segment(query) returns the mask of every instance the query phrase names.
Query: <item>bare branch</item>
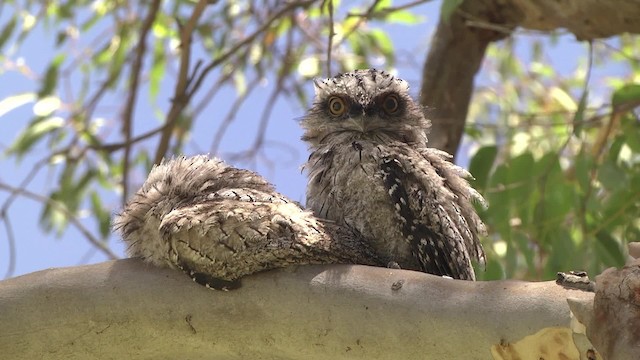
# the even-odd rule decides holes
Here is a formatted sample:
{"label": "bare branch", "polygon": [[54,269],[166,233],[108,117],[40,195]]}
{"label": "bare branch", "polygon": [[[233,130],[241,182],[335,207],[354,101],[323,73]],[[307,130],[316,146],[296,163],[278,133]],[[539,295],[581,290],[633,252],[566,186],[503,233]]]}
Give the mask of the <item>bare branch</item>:
{"label": "bare branch", "polygon": [[0,189],[11,193],[20,195],[45,204],[48,204],[54,207],[64,215],[69,222],[77,228],[80,232],[89,242],[103,253],[110,259],[118,259],[119,257],[103,242],[98,239],[67,209],[65,205],[46,197],[23,188],[19,188],[8,185],[9,184],[0,183]]}
{"label": "bare branch", "polygon": [[286,14],[298,8],[304,8],[311,5],[316,1],[312,0],[305,0],[307,1],[292,2],[275,13],[251,34],[241,41],[236,44],[230,49],[207,65],[200,74],[194,84],[189,90],[189,96],[193,95],[198,89],[210,71],[221,64],[238,51],[238,50],[254,41],[260,34],[270,27],[272,23]]}
{"label": "bare branch", "polygon": [[173,97],[172,105],[166,117],[165,123],[166,123],[161,135],[154,159],[154,164],[159,164],[162,159],[165,155],[168,148],[172,133],[181,112],[187,105],[191,96],[187,89],[190,82],[189,72],[190,64],[192,34],[209,1],[207,0],[199,0],[194,9],[189,20],[182,29],[180,38],[181,40],[180,46],[181,50],[180,65]]}
{"label": "bare branch", "polygon": [[139,39],[129,77],[129,90],[126,102],[122,116],[122,130],[125,145],[124,150],[122,181],[122,203],[124,204],[128,198],[128,185],[132,132],[133,114],[138,94],[139,82],[147,47],[146,42],[147,35],[151,28],[155,20],[161,4],[161,0],[154,0],[151,4],[147,16],[144,20],[140,32]]}
{"label": "bare branch", "polygon": [[[333,40],[336,34],[334,27],[334,9],[332,0],[328,0],[329,26],[329,34],[327,38],[328,43],[327,46],[327,55],[326,76],[329,77],[333,76],[331,69],[332,60]],[[323,9],[325,2],[323,2],[322,7]]]}

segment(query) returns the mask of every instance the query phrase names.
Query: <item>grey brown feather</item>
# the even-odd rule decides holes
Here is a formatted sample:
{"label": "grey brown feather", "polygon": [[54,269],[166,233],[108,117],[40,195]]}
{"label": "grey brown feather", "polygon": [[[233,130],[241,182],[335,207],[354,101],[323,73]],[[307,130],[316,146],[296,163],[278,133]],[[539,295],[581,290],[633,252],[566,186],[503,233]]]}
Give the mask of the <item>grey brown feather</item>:
{"label": "grey brown feather", "polygon": [[252,172],[231,167],[219,160],[200,155],[164,161],[158,166],[154,167],[142,187],[128,202],[121,213],[116,216],[113,223],[114,229],[120,232],[128,247],[128,254],[133,257],[139,257],[154,265],[182,269],[197,282],[210,288],[227,289],[238,287],[240,277],[260,271],[292,265],[320,263],[355,263],[378,265],[383,264],[357,232],[317,218],[280,194],[263,178]]}
{"label": "grey brown feather", "polygon": [[357,231],[370,241],[372,248],[387,262],[396,263],[402,268],[471,280],[475,279],[471,260],[483,261],[485,256],[478,238],[486,231],[472,204],[475,199],[483,204],[483,199],[465,180],[469,173],[449,161],[450,155],[427,147],[426,133],[430,125],[422,110],[409,96],[407,83],[383,71],[371,70],[359,70],[328,79],[315,82],[316,97],[314,104],[302,121],[304,131],[303,140],[308,142],[312,154],[304,167],[308,171],[307,206],[319,217],[335,221]]}

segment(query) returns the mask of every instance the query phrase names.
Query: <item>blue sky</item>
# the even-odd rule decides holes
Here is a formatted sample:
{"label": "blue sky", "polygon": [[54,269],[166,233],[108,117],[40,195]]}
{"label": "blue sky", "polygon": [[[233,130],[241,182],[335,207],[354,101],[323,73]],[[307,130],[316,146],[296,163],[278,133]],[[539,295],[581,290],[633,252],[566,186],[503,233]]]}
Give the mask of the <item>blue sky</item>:
{"label": "blue sky", "polygon": [[[92,247],[75,228],[71,227],[60,237],[43,232],[38,225],[42,204],[19,196],[9,210],[9,214],[16,240],[16,265],[13,276],[48,268],[100,262],[106,259],[101,253],[94,251]],[[269,157],[275,161],[273,168],[262,161],[254,168],[275,184],[279,191],[297,201],[304,202],[305,177],[298,169],[307,157],[306,146],[299,140],[301,133],[297,120],[305,111],[296,102],[280,99],[274,109],[266,137],[270,144],[285,144],[296,152],[294,157],[280,145],[269,146],[266,151]],[[423,17],[423,23],[411,28],[400,25],[385,26],[399,54],[415,54],[414,64],[400,62],[397,68],[399,76],[411,82],[413,95],[418,95],[420,73],[433,29],[438,17],[439,2],[431,2],[412,9]],[[257,109],[262,110],[272,86],[268,81],[254,92],[250,101],[252,105],[243,107],[228,132],[217,155],[239,167],[251,167],[249,163],[234,160],[229,154],[249,147],[256,131]],[[185,148],[187,154],[208,153],[213,133],[236,95],[234,89],[226,88],[214,100],[196,121],[191,141]],[[53,47],[55,32],[38,26],[24,44],[16,51],[6,53],[8,61],[14,64],[23,60],[36,74],[42,74],[55,53]],[[586,46],[574,40],[571,35],[561,36],[557,46],[547,47],[547,58],[559,73],[572,73],[578,64],[578,59],[586,55]],[[19,163],[4,156],[0,157],[0,181],[17,187],[36,162],[47,155],[47,148],[42,144]],[[0,116],[0,154],[33,117],[33,102]],[[152,106],[142,97],[136,110],[136,135],[156,126],[159,120],[153,113],[159,109],[167,111],[173,84],[169,82],[161,89],[156,106]],[[20,93],[37,91],[37,82],[7,67],[8,62],[0,60],[0,101],[6,97]],[[56,179],[44,169],[31,183],[29,190],[44,194],[57,184],[50,182]],[[0,222],[0,280],[4,275],[9,263],[9,247],[4,223]],[[118,120],[115,106],[101,110],[108,125]],[[124,257],[124,246],[116,236],[111,236],[110,245],[117,253]],[[523,37],[522,44],[518,46],[516,55],[526,57],[529,48],[527,39]],[[105,202],[112,205],[114,213],[119,207],[117,197],[105,195]],[[479,84],[489,83],[488,74],[481,74],[477,80]],[[139,185],[147,174],[137,174],[133,181]],[[0,191],[0,207],[6,201],[8,193]],[[0,14],[0,28],[7,20],[9,14]],[[95,226],[86,217],[81,220],[91,229]],[[620,73],[624,69],[612,68],[608,71],[613,74]],[[312,98],[312,84],[308,83],[307,94]],[[114,105],[123,100],[114,97]]]}

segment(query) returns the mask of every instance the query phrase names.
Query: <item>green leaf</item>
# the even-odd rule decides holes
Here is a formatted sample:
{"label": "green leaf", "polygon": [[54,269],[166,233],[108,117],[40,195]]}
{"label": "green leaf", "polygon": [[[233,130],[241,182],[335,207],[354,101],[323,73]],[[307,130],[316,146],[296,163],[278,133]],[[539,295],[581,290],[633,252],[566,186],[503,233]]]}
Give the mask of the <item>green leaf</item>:
{"label": "green leaf", "polygon": [[528,236],[524,232],[518,231],[513,233],[513,242],[517,247],[517,253],[523,256],[527,265],[528,270],[531,274],[535,272],[535,265],[534,258],[535,254],[531,243]]}
{"label": "green leaf", "polygon": [[611,102],[614,107],[630,102],[640,101],[640,84],[628,84],[618,89],[613,93]]}
{"label": "green leaf", "polygon": [[531,194],[533,189],[533,179],[530,172],[534,165],[535,161],[532,154],[530,152],[526,152],[510,160],[507,164],[508,168],[507,177],[507,183],[511,198],[516,204],[520,205],[525,203]]}
{"label": "green leaf", "polygon": [[403,10],[399,11],[395,11],[391,12],[384,18],[387,23],[393,23],[409,25],[413,25],[418,24],[424,21],[423,17],[417,15],[409,11]]}
{"label": "green leaf", "polygon": [[497,231],[505,238],[509,237],[511,232],[511,227],[509,223],[510,216],[511,204],[509,193],[505,188],[505,184],[507,183],[507,170],[505,164],[498,166],[489,180],[489,185],[487,190],[485,193],[485,197],[490,205],[486,212],[486,219],[491,225]]}
{"label": "green leaf", "polygon": [[497,146],[493,145],[491,146],[485,146],[479,149],[473,157],[470,162],[469,170],[473,177],[472,184],[477,190],[485,189],[488,183],[489,175],[495,161],[497,154]]}
{"label": "green leaf", "polygon": [[575,176],[578,183],[582,192],[586,193],[590,186],[591,182],[591,172],[594,165],[592,157],[586,152],[582,152],[576,157],[574,162]]}
{"label": "green leaf", "polygon": [[375,3],[375,4],[372,12],[374,13],[383,10],[392,6],[392,0],[380,0]]}
{"label": "green leaf", "polygon": [[102,239],[106,239],[110,234],[111,230],[110,225],[110,212],[105,209],[99,196],[95,191],[92,191],[90,196],[92,212],[98,221],[99,227],[99,231]]}
{"label": "green leaf", "polygon": [[388,59],[392,57],[394,52],[393,44],[390,38],[387,33],[379,29],[375,29],[370,32],[369,36],[372,41],[372,45],[380,50],[383,55]]}
{"label": "green leaf", "polygon": [[[117,38],[118,40],[113,43],[110,49],[112,51],[109,61],[109,78],[118,78],[121,73],[122,68],[125,62],[130,47],[129,45],[132,39],[131,40],[130,30],[128,26],[123,26],[120,30]],[[114,81],[112,85],[117,84]]]}
{"label": "green leaf", "polygon": [[640,242],[640,228],[636,226],[633,224],[629,224],[625,231],[624,238],[625,241],[629,243],[632,242]]}
{"label": "green leaf", "polygon": [[151,99],[155,101],[159,92],[161,82],[164,76],[165,72],[166,62],[166,58],[164,52],[164,44],[162,39],[156,39],[154,45],[151,69],[149,77],[150,77],[149,90]]}
{"label": "green leaf", "polygon": [[606,189],[613,191],[623,188],[623,189],[628,187],[628,182],[627,173],[613,160],[606,158],[605,157],[606,161],[602,163],[598,169],[598,179]]}
{"label": "green leaf", "polygon": [[499,280],[505,278],[505,272],[500,262],[490,257],[486,265],[486,271],[482,271],[482,268],[476,268],[476,273],[479,280],[487,281],[488,280]]}
{"label": "green leaf", "polygon": [[17,22],[17,16],[14,15],[8,23],[4,26],[0,32],[0,48],[2,48],[12,34],[16,26]]}
{"label": "green leaf", "polygon": [[442,2],[440,14],[441,18],[441,20],[447,23],[449,22],[450,18],[458,7],[465,1],[463,0],[443,0]]}
{"label": "green leaf", "polygon": [[52,94],[57,86],[60,65],[61,65],[65,58],[65,54],[57,54],[54,58],[50,64],[46,72],[43,80],[42,85],[38,93],[38,97],[41,98]]}
{"label": "green leaf", "polygon": [[629,148],[636,153],[640,153],[640,124],[634,117],[627,114],[627,116],[623,116],[621,120],[625,143],[629,146]]}
{"label": "green leaf", "polygon": [[577,109],[574,115],[573,122],[574,125],[573,132],[576,136],[580,136],[582,129],[584,121],[584,113],[586,108],[588,97],[588,90],[585,89],[579,101]]}
{"label": "green leaf", "polygon": [[57,200],[57,193],[53,193],[50,197],[48,202],[43,209],[40,219],[40,224],[45,231],[48,232],[55,230],[56,236],[60,237],[69,222],[65,213],[61,208],[65,206]]}
{"label": "green leaf", "polygon": [[596,235],[596,243],[595,241],[596,248],[595,252],[605,266],[622,266],[625,262],[623,252],[622,252],[620,243],[609,233],[604,231],[599,231]]}
{"label": "green leaf", "polygon": [[51,132],[64,126],[64,120],[59,117],[52,117],[48,118],[38,118],[31,122],[24,131],[22,131],[14,142],[7,151],[10,154],[15,154],[19,158],[30,150],[42,137]]}
{"label": "green leaf", "polygon": [[622,187],[618,190],[609,195],[602,207],[601,211],[602,215],[602,221],[598,226],[604,229],[608,229],[612,231],[619,226],[623,226],[638,219],[638,207],[640,203],[640,188]]}
{"label": "green leaf", "polygon": [[64,31],[59,31],[57,32],[55,44],[57,48],[58,48],[65,43],[68,38],[68,36],[67,31],[63,30]]}
{"label": "green leaf", "polygon": [[550,279],[555,278],[557,272],[562,271],[575,270],[580,261],[575,255],[577,250],[569,232],[568,232],[566,228],[559,228],[556,232],[548,233],[544,242],[551,245],[550,256],[545,266],[544,279]]}

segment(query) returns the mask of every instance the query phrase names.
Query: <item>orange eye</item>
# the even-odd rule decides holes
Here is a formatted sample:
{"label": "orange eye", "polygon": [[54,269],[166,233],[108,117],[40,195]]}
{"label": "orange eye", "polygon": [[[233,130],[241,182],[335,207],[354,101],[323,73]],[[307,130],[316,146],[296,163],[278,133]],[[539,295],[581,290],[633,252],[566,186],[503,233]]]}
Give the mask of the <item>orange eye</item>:
{"label": "orange eye", "polygon": [[399,110],[400,106],[400,101],[397,95],[395,94],[389,94],[389,95],[385,97],[382,103],[383,110],[388,114],[392,114],[397,112]]}
{"label": "orange eye", "polygon": [[340,116],[344,114],[346,112],[347,108],[345,101],[340,97],[338,96],[331,96],[328,101],[328,108],[331,115],[336,116]]}

